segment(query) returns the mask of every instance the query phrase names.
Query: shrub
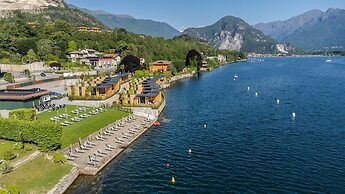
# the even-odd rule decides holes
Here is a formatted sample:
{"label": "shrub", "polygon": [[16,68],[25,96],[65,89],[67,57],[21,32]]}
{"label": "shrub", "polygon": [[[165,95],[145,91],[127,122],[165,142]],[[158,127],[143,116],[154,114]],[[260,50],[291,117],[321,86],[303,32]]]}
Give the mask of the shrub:
{"label": "shrub", "polygon": [[24,147],[25,152],[26,151],[29,151],[33,150],[33,146],[29,144],[26,144]]}
{"label": "shrub", "polygon": [[40,150],[44,151],[55,150],[61,146],[62,127],[54,123],[47,122],[33,121],[25,121],[12,119],[8,119],[0,118],[0,138],[5,139],[23,142],[36,143]]}
{"label": "shrub", "polygon": [[12,151],[14,150],[8,150],[4,152],[3,155],[4,159],[8,161],[10,160],[14,160],[12,159],[16,158],[16,156],[14,152]]}
{"label": "shrub", "polygon": [[6,174],[12,171],[13,169],[13,167],[9,164],[6,162],[5,162],[1,164],[0,167],[0,173],[2,174]]}
{"label": "shrub", "polygon": [[61,153],[55,153],[53,157],[53,161],[56,163],[66,163],[67,161],[67,160],[64,156],[63,157]]}
{"label": "shrub", "polygon": [[36,116],[36,111],[33,109],[28,109],[24,108],[22,109],[18,109],[10,111],[9,116],[9,118],[22,120],[29,121],[35,120]]}
{"label": "shrub", "polygon": [[22,150],[24,148],[24,144],[22,142],[18,142],[14,144],[13,149],[16,150]]}
{"label": "shrub", "polygon": [[8,192],[11,194],[19,194],[20,193],[17,187],[15,186],[11,186],[7,187]]}
{"label": "shrub", "polygon": [[5,73],[4,78],[5,81],[9,83],[13,83],[14,81],[14,76],[10,73]]}
{"label": "shrub", "polygon": [[28,77],[30,77],[31,73],[29,69],[25,69],[24,71],[24,75]]}

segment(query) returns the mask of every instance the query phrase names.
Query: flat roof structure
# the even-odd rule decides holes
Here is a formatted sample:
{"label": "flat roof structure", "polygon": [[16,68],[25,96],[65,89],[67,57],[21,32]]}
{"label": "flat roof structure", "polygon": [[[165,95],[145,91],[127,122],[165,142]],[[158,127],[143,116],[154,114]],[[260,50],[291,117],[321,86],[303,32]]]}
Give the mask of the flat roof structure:
{"label": "flat roof structure", "polygon": [[39,89],[41,88],[36,88],[32,89],[12,89],[0,90],[0,100],[11,101],[24,101],[40,97],[51,94],[50,93],[50,91]]}
{"label": "flat roof structure", "polygon": [[164,77],[160,76],[156,76],[158,77],[149,78],[145,80],[142,82],[143,90],[141,94],[137,94],[136,97],[155,97],[159,95],[160,89],[156,82],[158,80]]}
{"label": "flat roof structure", "polygon": [[96,89],[100,89],[109,88],[116,84],[120,79],[129,75],[131,74],[129,73],[124,73],[117,75],[111,78],[105,78],[102,83],[103,84],[100,84],[95,87]]}

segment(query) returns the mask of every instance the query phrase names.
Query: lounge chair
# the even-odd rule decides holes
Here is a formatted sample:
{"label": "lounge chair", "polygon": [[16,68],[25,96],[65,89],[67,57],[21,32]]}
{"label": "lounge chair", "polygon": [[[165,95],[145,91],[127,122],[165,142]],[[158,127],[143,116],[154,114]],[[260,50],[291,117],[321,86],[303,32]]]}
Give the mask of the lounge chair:
{"label": "lounge chair", "polygon": [[85,153],[87,151],[81,150],[78,148],[77,148],[74,150],[78,153]]}
{"label": "lounge chair", "polygon": [[98,150],[97,153],[105,155],[109,155],[107,153],[102,151],[103,150]]}
{"label": "lounge chair", "polygon": [[101,135],[97,135],[95,138],[96,140],[100,141],[104,141],[107,139],[105,137]]}
{"label": "lounge chair", "polygon": [[115,137],[117,140],[124,142],[125,140],[121,138]]}
{"label": "lounge chair", "polygon": [[90,150],[92,149],[85,146],[86,145],[82,145],[79,147],[83,150]]}
{"label": "lounge chair", "polygon": [[85,142],[90,146],[96,147],[95,146],[97,145],[89,141]]}
{"label": "lounge chair", "polygon": [[131,135],[133,135],[137,132],[132,131],[127,132]]}
{"label": "lounge chair", "polygon": [[116,134],[110,130],[104,130],[108,133],[111,134]]}
{"label": "lounge chair", "polygon": [[106,145],[105,143],[106,147],[113,150],[116,149],[116,148],[111,145],[110,145],[106,143]]}
{"label": "lounge chair", "polygon": [[85,148],[90,148],[91,149],[95,147],[90,145],[89,145],[86,143],[84,143],[83,146],[87,147]]}
{"label": "lounge chair", "polygon": [[80,156],[75,154],[74,155],[71,151],[70,153],[69,151],[68,156],[74,158],[78,158]]}
{"label": "lounge chair", "polygon": [[103,134],[107,136],[112,136],[113,133],[109,133],[108,131],[105,131]]}
{"label": "lounge chair", "polygon": [[93,154],[97,157],[103,157],[105,156],[99,153],[98,154],[98,150],[97,152]]}
{"label": "lounge chair", "polygon": [[76,158],[68,156],[65,158],[70,161],[75,161]]}
{"label": "lounge chair", "polygon": [[133,135],[126,133],[121,133],[124,135],[130,137],[134,136]]}

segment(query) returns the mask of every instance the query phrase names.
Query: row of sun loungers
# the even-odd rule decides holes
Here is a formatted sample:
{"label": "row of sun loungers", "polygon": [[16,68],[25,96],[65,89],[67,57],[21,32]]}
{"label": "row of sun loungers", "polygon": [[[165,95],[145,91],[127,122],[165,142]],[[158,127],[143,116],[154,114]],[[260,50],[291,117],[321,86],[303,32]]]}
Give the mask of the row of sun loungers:
{"label": "row of sun loungers", "polygon": [[[135,125],[130,125],[131,127],[124,130],[123,127],[128,126],[129,123],[133,123],[137,118],[133,116],[122,120],[122,121],[115,125],[111,126],[106,129],[102,131],[94,137],[95,143],[94,143],[89,140],[85,142],[78,147],[71,151],[67,155],[67,159],[73,161],[77,159],[81,155],[88,154],[88,159],[85,163],[92,166],[97,166],[103,158],[110,156],[110,153],[116,150],[117,146],[111,145],[111,142],[116,145],[117,144],[123,145],[130,141],[138,133],[139,133],[142,128],[141,124]],[[144,119],[145,126],[150,123],[150,119]],[[96,146],[100,144],[104,146],[97,148]],[[119,132],[121,128],[123,130]]]}
{"label": "row of sun loungers", "polygon": [[76,109],[72,111],[70,111],[74,114],[78,114],[84,112],[85,112],[89,109],[88,108],[82,107],[77,109]]}

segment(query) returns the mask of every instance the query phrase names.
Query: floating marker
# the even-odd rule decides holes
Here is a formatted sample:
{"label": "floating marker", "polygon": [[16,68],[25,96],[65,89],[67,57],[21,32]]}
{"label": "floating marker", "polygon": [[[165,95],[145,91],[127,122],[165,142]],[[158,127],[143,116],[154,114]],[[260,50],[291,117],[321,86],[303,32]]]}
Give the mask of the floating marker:
{"label": "floating marker", "polygon": [[257,97],[258,96],[258,92],[255,92],[255,96]]}
{"label": "floating marker", "polygon": [[292,114],[292,118],[295,118],[296,117],[296,113],[294,111]]}
{"label": "floating marker", "polygon": [[175,181],[175,179],[176,178],[172,177],[171,181],[174,185]]}
{"label": "floating marker", "polygon": [[250,87],[247,88],[249,92],[250,88]]}
{"label": "floating marker", "polygon": [[277,101],[277,105],[280,104],[280,100],[279,99],[275,100]]}
{"label": "floating marker", "polygon": [[204,128],[206,129],[207,128],[207,124],[205,122],[204,124]]}
{"label": "floating marker", "polygon": [[170,167],[170,164],[168,163],[167,162],[166,167]]}
{"label": "floating marker", "polygon": [[192,149],[190,149],[189,148],[188,153],[192,153]]}

